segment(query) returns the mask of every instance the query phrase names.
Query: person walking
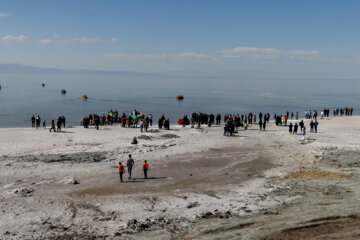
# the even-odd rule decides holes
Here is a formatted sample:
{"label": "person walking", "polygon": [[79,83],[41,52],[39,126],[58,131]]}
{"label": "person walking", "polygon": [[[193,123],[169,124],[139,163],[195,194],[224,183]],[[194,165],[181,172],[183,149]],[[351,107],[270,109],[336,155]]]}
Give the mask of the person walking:
{"label": "person walking", "polygon": [[49,133],[50,132],[53,130],[55,132],[56,132],[55,125],[55,124],[54,120],[51,120],[50,127]]}
{"label": "person walking", "polygon": [[293,132],[293,126],[291,122],[289,125],[289,133],[292,134]]}
{"label": "person walking", "polygon": [[296,123],[295,122],[293,134],[297,134],[298,128],[298,124]]}
{"label": "person walking", "polygon": [[140,120],[140,132],[143,132],[144,122],[144,120]]}
{"label": "person walking", "polygon": [[311,119],[310,126],[310,132],[313,133],[314,131],[314,123]]}
{"label": "person walking", "polygon": [[57,132],[61,132],[61,130],[62,120],[60,116],[57,121]]}
{"label": "person walking", "polygon": [[304,125],[304,123],[302,119],[299,124],[301,131],[303,131]]}
{"label": "person walking", "polygon": [[120,182],[123,182],[123,179],[124,167],[121,162],[119,162],[118,171],[119,169]]}
{"label": "person walking", "polygon": [[143,165],[144,177],[146,180],[147,178],[147,172],[149,168],[149,163],[148,165],[147,160],[145,160]]}
{"label": "person walking", "polygon": [[134,161],[131,154],[129,154],[129,159],[128,157],[127,164],[128,172],[129,176],[128,179],[131,179],[132,169],[134,165]]}
{"label": "person walking", "polygon": [[94,119],[95,117],[94,121],[96,129],[99,130],[100,121],[100,117],[97,115],[95,115]]}
{"label": "person walking", "polygon": [[148,116],[150,125],[151,127],[153,122],[153,118],[152,114],[149,114],[149,118]]}
{"label": "person walking", "polygon": [[305,140],[306,132],[306,127],[303,127],[302,132],[302,140],[304,141]]}
{"label": "person walking", "polygon": [[315,133],[317,133],[317,128],[319,124],[317,120],[315,120],[314,125]]}

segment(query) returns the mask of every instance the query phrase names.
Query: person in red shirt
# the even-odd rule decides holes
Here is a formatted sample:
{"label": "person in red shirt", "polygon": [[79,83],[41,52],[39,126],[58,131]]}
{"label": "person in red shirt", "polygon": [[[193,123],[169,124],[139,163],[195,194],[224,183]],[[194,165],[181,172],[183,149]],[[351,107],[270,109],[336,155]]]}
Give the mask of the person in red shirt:
{"label": "person in red shirt", "polygon": [[144,176],[145,179],[147,179],[147,172],[149,168],[149,165],[145,159],[143,166]]}
{"label": "person in red shirt", "polygon": [[123,180],[122,176],[124,172],[124,167],[121,162],[119,162],[119,166],[118,166],[120,178],[120,181],[123,182]]}

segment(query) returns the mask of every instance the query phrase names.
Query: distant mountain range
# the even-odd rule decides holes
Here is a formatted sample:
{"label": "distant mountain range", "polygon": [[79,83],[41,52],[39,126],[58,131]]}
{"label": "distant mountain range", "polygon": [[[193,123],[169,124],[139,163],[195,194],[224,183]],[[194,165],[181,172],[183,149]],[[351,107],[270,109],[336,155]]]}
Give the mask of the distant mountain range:
{"label": "distant mountain range", "polygon": [[0,73],[37,73],[58,74],[90,74],[111,75],[115,75],[134,76],[138,76],[136,75],[143,76],[149,76],[153,75],[154,76],[159,75],[161,74],[151,73],[132,72],[130,71],[117,71],[95,70],[70,70],[64,69],[50,68],[46,68],[30,66],[19,64],[0,64]]}

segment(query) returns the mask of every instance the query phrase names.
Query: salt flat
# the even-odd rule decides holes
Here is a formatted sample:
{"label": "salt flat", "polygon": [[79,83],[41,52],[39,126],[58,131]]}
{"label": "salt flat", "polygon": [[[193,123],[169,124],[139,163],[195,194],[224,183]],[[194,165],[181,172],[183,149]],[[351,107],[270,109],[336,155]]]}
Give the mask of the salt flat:
{"label": "salt flat", "polygon": [[[312,237],[302,235],[301,227],[326,221],[330,228],[344,226],[344,221],[358,221],[357,216],[360,212],[358,201],[360,192],[356,183],[360,176],[358,159],[360,155],[360,116],[320,119],[318,133],[308,133],[306,140],[302,141],[301,136],[288,134],[288,128],[268,124],[267,131],[259,131],[257,125],[250,126],[248,130],[239,129],[239,134],[233,137],[224,137],[222,126],[194,128],[174,126],[168,131],[151,127],[147,133],[140,133],[139,129],[125,128],[118,126],[104,126],[100,130],[77,127],[66,128],[60,133],[50,133],[45,129],[0,129],[0,197],[1,201],[0,234],[3,239],[67,239],[111,238],[130,239],[216,239],[299,239]],[[128,154],[132,154],[135,161],[133,179],[120,183],[117,168],[118,161],[126,162]],[[150,163],[149,179],[143,179],[142,163],[145,159]],[[357,234],[355,228],[346,230],[350,239]],[[140,139],[138,145],[129,144],[135,135]],[[327,227],[323,224],[323,230],[329,235]]]}

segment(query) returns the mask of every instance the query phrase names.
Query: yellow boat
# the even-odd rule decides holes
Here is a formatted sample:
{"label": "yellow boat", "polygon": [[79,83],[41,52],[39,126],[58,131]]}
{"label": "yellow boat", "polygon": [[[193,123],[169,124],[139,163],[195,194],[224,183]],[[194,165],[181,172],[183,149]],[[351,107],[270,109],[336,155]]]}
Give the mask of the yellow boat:
{"label": "yellow boat", "polygon": [[88,97],[85,93],[83,96],[82,94],[82,99],[87,99]]}

